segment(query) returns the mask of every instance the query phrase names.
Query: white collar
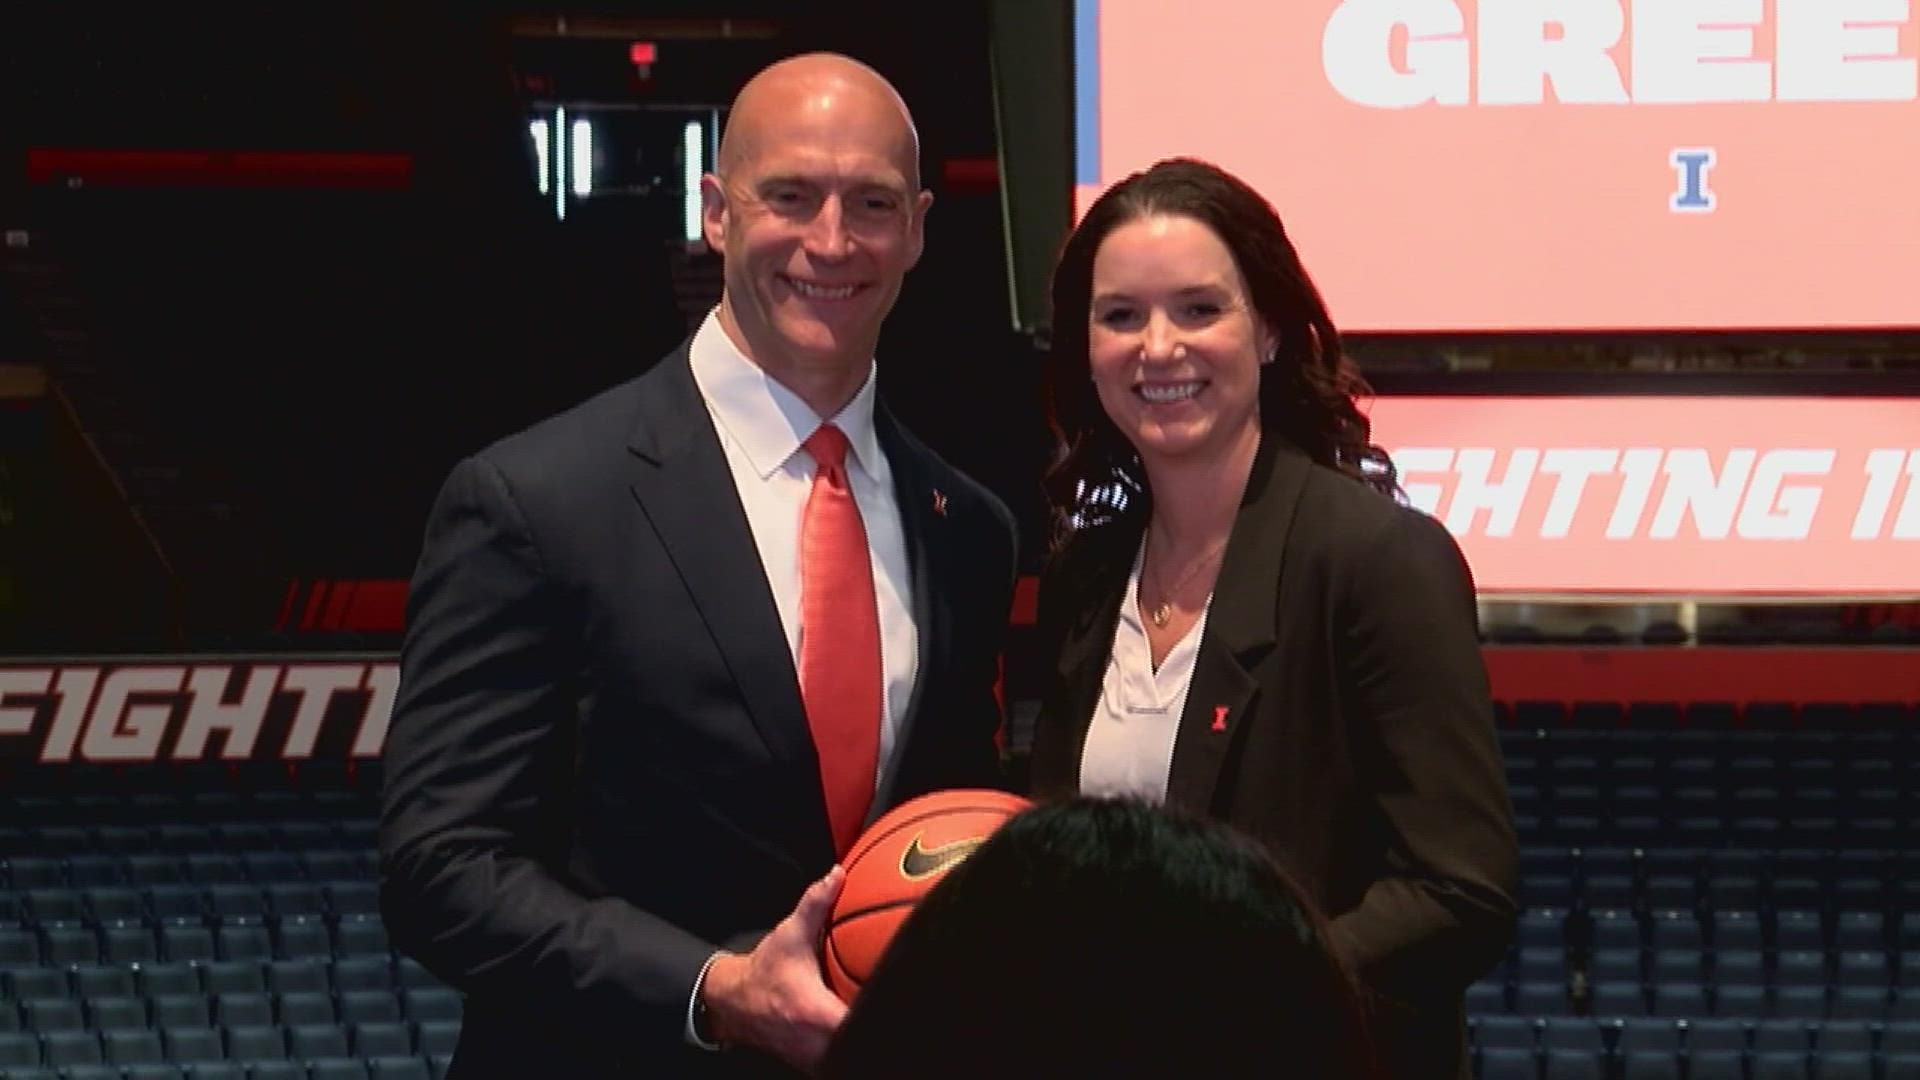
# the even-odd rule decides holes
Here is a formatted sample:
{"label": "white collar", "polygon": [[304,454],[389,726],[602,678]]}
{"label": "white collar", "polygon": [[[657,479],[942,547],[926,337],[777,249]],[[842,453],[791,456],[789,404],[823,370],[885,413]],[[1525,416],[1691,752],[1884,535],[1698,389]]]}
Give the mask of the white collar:
{"label": "white collar", "polygon": [[[693,379],[717,422],[724,426],[761,479],[766,479],[785,464],[823,422],[807,403],[742,353],[720,325],[717,307],[707,315],[693,337],[689,350]],[[874,424],[876,367],[870,359],[867,376],[857,394],[830,421],[847,436],[854,459],[868,475],[874,475],[881,455]]]}

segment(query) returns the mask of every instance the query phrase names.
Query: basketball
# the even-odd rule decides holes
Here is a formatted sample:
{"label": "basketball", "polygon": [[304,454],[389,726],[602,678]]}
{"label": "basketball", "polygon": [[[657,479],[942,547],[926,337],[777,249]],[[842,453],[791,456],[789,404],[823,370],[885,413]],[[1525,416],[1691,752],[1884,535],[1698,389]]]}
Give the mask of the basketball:
{"label": "basketball", "polygon": [[897,806],[875,821],[858,839],[843,862],[846,877],[830,917],[823,947],[823,961],[829,986],[849,1004],[871,974],[893,936],[920,898],[1007,819],[1032,805],[1028,800],[1003,792],[984,789],[954,789],[930,793]]}

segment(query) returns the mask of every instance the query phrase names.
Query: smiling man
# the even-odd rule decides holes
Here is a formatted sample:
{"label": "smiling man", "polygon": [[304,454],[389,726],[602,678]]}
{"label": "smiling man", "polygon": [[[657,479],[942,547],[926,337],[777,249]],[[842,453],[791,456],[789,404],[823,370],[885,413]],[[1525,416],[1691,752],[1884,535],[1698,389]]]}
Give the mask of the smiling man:
{"label": "smiling man", "polygon": [[873,351],[883,322],[920,251],[930,195],[919,188],[917,135],[899,94],[873,70],[839,55],[811,54],[773,64],[742,89],[730,115],[717,172],[702,182],[707,241],[725,258],[724,297],[680,350],[641,376],[461,461],[435,501],[413,583],[399,694],[390,727],[382,835],[383,909],[396,945],[468,995],[452,1076],[779,1075],[813,1066],[845,1011],[823,983],[816,950],[841,877],[837,863],[866,824],[898,802],[941,788],[1000,786],[994,686],[1016,569],[1013,526],[1005,506],[916,441],[876,399]]}
{"label": "smiling man", "polygon": [[719,172],[701,183],[707,243],[724,254],[725,284],[717,321],[740,354],[823,416],[833,416],[867,383],[880,326],[923,247],[925,215],[933,197],[919,186],[917,137],[903,103],[886,83],[869,70],[832,56],[806,56],[772,66],[748,84],[736,101],[719,150]]}

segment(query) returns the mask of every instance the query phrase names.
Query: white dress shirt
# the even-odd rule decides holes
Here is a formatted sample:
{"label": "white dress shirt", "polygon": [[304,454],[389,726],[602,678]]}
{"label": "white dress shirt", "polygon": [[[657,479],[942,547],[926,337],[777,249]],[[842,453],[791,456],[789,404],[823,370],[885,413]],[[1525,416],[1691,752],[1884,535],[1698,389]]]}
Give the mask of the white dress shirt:
{"label": "white dress shirt", "polygon": [[1165,801],[1174,745],[1212,598],[1184,637],[1171,648],[1157,669],[1153,666],[1151,644],[1139,614],[1138,594],[1142,555],[1137,553],[1116,624],[1109,662],[1084,744],[1080,768],[1080,792],[1088,795],[1139,798],[1157,805]]}
{"label": "white dress shirt", "polygon": [[[801,637],[801,571],[799,559],[801,525],[816,471],[815,461],[800,447],[823,422],[804,401],[745,357],[726,334],[714,313],[709,314],[690,343],[692,374],[711,415],[749,523],[797,670]],[[850,441],[846,472],[869,542],[878,611],[883,679],[877,783],[892,759],[917,672],[917,629],[913,620],[907,547],[890,468],[874,431],[875,381],[871,366],[866,383],[850,402],[830,420]]]}
{"label": "white dress shirt", "polygon": [[[708,314],[690,342],[692,376],[710,414],[735,483],[797,670],[801,638],[801,571],[799,555],[802,520],[817,466],[801,445],[823,422],[803,400],[746,357],[721,327],[716,310]],[[883,679],[876,786],[891,765],[917,674],[918,635],[912,612],[912,591],[906,541],[889,463],[874,432],[875,372],[870,363],[867,379],[855,397],[830,420],[850,441],[845,471],[868,539],[878,611]],[[704,967],[689,1002],[687,1035],[693,1041],[692,1010],[705,975]]]}

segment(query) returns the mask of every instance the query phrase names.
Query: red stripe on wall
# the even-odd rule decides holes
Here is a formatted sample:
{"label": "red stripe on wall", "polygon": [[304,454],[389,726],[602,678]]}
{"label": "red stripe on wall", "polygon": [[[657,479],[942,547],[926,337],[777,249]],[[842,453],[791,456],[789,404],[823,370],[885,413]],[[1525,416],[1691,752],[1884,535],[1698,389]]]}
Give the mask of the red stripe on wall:
{"label": "red stripe on wall", "polygon": [[358,583],[353,581],[342,581],[335,584],[329,594],[321,624],[321,628],[328,631],[337,631],[350,629],[344,625],[347,611],[357,589]]}
{"label": "red stripe on wall", "polygon": [[283,631],[287,629],[288,622],[291,617],[301,584],[299,579],[293,579],[288,582],[274,627],[276,631]]}
{"label": "red stripe on wall", "polygon": [[329,583],[322,579],[313,583],[301,622],[301,629],[308,631],[318,629],[317,621],[323,606],[325,598],[329,590]]}
{"label": "red stripe on wall", "polygon": [[78,181],[85,185],[116,187],[203,187],[404,190],[412,185],[413,161],[411,155],[394,153],[79,149],[42,147],[27,150],[27,176],[31,183],[46,184]]}
{"label": "red stripe on wall", "polygon": [[341,629],[361,633],[400,633],[404,631],[408,582],[403,579],[384,579],[356,581],[351,604],[345,609]]}
{"label": "red stripe on wall", "polygon": [[1920,702],[1920,649],[1857,647],[1676,647],[1488,646],[1483,649],[1496,698],[1507,701],[1690,702]]}
{"label": "red stripe on wall", "polygon": [[962,158],[945,160],[942,166],[942,178],[944,186],[950,191],[958,193],[979,193],[996,191],[999,186],[999,171],[997,159],[992,158]]}

